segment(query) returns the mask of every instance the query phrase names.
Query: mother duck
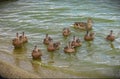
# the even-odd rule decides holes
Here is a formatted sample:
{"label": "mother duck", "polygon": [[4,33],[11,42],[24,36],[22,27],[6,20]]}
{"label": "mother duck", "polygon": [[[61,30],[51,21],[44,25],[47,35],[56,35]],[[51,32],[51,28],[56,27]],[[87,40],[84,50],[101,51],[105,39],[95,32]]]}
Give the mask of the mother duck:
{"label": "mother duck", "polygon": [[93,22],[91,18],[88,18],[87,22],[75,22],[73,25],[75,26],[73,27],[81,30],[91,30],[92,28]]}

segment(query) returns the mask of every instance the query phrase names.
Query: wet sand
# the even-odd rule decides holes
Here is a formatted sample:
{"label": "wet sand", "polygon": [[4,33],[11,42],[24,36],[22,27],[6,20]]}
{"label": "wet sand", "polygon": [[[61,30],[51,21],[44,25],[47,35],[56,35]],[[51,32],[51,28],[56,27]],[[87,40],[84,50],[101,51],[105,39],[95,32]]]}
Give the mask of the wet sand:
{"label": "wet sand", "polygon": [[41,78],[39,76],[35,75],[24,70],[10,64],[0,60],[0,79],[4,78],[2,79],[7,78]]}

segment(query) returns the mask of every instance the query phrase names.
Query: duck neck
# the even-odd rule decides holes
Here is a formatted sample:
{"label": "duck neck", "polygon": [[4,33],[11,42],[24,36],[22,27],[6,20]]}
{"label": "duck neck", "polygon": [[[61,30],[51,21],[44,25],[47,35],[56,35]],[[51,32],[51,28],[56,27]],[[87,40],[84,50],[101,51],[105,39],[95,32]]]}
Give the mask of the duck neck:
{"label": "duck neck", "polygon": [[37,46],[35,46],[34,49],[35,51],[37,48]]}
{"label": "duck neck", "polygon": [[111,29],[110,35],[114,34],[113,33],[113,31]]}
{"label": "duck neck", "polygon": [[89,32],[87,29],[86,34],[87,37],[89,33]]}
{"label": "duck neck", "polygon": [[48,34],[46,34],[46,38],[48,38]]}
{"label": "duck neck", "polygon": [[16,35],[17,39],[19,36],[17,32]]}
{"label": "duck neck", "polygon": [[22,35],[23,35],[24,38],[24,31]]}

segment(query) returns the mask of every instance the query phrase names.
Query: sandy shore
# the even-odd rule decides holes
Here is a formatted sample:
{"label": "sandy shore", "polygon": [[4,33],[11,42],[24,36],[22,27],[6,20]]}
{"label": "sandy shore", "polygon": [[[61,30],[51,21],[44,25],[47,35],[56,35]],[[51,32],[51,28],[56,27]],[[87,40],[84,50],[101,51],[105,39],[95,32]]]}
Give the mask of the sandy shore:
{"label": "sandy shore", "polygon": [[11,63],[6,63],[5,61],[1,61],[0,59],[0,77],[7,78],[41,78],[39,76],[35,75],[24,70],[10,64]]}

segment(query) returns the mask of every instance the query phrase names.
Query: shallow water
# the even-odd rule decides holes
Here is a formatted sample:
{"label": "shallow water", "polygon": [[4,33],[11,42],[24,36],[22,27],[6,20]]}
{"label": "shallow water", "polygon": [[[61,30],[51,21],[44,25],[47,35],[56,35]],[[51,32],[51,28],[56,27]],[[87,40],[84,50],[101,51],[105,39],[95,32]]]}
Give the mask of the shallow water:
{"label": "shallow water", "polygon": [[[39,75],[43,77],[43,78],[48,77],[58,77],[60,78],[65,77],[69,78],[72,77],[76,78],[81,77],[120,77],[120,7],[120,1],[118,0],[95,0],[97,1],[89,0],[35,0],[17,0],[15,1],[10,1],[0,2],[0,59],[11,63],[26,70]],[[93,42],[89,43],[84,41],[83,38],[85,34],[85,32],[83,31],[77,30],[72,27],[72,24],[77,21],[81,21],[86,22],[86,21],[88,17],[92,18],[94,22],[93,29],[92,31],[95,32],[95,38]],[[68,55],[63,52],[63,49],[66,45],[69,40],[71,40],[74,35],[79,37],[80,38],[82,42],[82,46],[78,48],[76,54],[74,54]],[[29,41],[26,45],[25,44],[23,49],[15,50],[11,43],[12,40],[15,36],[16,32],[22,33],[24,31],[29,39]],[[43,43],[43,39],[44,39],[46,33],[48,33],[54,40],[55,41],[60,41],[61,45],[60,49],[54,52],[47,52],[46,47]],[[43,52],[42,60],[41,62],[32,60],[31,53],[31,52],[36,44]],[[113,30],[115,37],[116,35],[116,39],[115,41],[111,43],[105,40],[106,35],[108,35],[110,30]],[[72,36],[71,34],[68,38],[64,38],[62,35],[62,29],[66,27],[69,27],[72,32]]]}

